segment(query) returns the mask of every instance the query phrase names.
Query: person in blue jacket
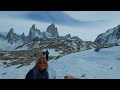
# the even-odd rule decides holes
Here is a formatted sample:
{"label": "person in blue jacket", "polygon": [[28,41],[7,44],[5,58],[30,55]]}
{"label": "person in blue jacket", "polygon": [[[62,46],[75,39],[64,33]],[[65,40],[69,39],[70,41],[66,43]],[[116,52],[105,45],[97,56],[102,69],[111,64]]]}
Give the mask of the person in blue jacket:
{"label": "person in blue jacket", "polygon": [[25,79],[49,79],[49,75],[47,69],[48,69],[48,65],[47,61],[45,57],[40,57],[37,61],[35,65],[26,75]]}
{"label": "person in blue jacket", "polygon": [[49,53],[47,49],[45,53],[46,57],[47,61],[48,61],[49,55]]}

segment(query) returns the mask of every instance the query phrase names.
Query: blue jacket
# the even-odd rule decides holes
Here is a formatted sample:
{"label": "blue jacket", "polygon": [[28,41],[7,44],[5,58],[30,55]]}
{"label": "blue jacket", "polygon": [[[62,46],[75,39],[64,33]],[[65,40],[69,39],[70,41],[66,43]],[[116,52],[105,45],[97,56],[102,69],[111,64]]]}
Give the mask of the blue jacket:
{"label": "blue jacket", "polygon": [[45,53],[47,57],[49,53],[49,52],[47,50]]}
{"label": "blue jacket", "polygon": [[47,70],[41,71],[42,70],[37,70],[34,68],[30,70],[26,75],[25,79],[49,79],[49,75]]}

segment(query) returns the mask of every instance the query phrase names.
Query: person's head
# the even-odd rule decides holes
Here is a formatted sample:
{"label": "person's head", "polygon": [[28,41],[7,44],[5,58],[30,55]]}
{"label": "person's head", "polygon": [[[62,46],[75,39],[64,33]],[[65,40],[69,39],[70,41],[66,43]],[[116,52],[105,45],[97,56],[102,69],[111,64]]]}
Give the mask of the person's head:
{"label": "person's head", "polygon": [[35,67],[36,69],[47,70],[48,68],[48,63],[45,57],[40,57],[37,61]]}

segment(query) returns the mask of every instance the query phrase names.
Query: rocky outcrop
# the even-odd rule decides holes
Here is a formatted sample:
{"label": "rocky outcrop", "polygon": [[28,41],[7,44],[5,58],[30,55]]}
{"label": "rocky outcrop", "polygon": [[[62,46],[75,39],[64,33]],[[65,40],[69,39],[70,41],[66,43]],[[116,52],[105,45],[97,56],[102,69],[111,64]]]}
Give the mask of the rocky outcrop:
{"label": "rocky outcrop", "polygon": [[22,33],[21,37],[24,42],[25,40],[25,35],[26,34]]}
{"label": "rocky outcrop", "polygon": [[58,37],[59,35],[57,30],[57,26],[56,28],[55,25],[53,23],[49,26],[48,27],[46,31],[46,32],[50,33],[52,37]]}
{"label": "rocky outcrop", "polygon": [[21,38],[24,43],[27,43],[27,38],[24,33],[22,33]]}
{"label": "rocky outcrop", "polygon": [[73,76],[64,76],[64,79],[80,79]]}
{"label": "rocky outcrop", "polygon": [[68,34],[64,37],[67,38],[71,38],[71,36],[72,35]]}
{"label": "rocky outcrop", "polygon": [[20,44],[20,42],[24,43],[24,42],[21,37],[21,36],[15,33],[14,34],[14,30],[15,29],[11,28],[6,37],[7,41],[11,44],[19,42]]}
{"label": "rocky outcrop", "polygon": [[74,36],[72,37],[71,38],[71,39],[80,41],[81,43],[82,41],[78,36]]}
{"label": "rocky outcrop", "polygon": [[30,29],[28,37],[28,42],[30,42],[37,38],[43,38],[43,36],[41,34],[40,30],[36,28],[35,29],[35,25],[34,23]]}
{"label": "rocky outcrop", "polygon": [[14,32],[13,28],[11,28],[6,37],[6,38],[10,44],[13,44],[14,40],[15,42],[14,37]]}
{"label": "rocky outcrop", "polygon": [[118,25],[118,26],[108,30],[106,32],[99,35],[98,36],[95,40],[94,42],[98,44],[106,44],[119,43],[120,41],[120,25]]}

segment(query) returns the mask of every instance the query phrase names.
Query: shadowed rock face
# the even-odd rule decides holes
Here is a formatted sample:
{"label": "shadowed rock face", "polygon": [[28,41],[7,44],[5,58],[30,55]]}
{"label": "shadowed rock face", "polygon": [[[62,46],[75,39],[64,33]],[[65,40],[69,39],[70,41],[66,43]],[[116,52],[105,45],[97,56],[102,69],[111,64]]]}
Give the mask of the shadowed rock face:
{"label": "shadowed rock face", "polygon": [[28,42],[27,41],[27,38],[24,33],[22,33],[21,38],[24,43]]}
{"label": "shadowed rock face", "polygon": [[25,40],[25,35],[26,34],[22,33],[21,37],[24,42]]}
{"label": "shadowed rock face", "polygon": [[11,28],[6,37],[6,39],[7,39],[9,43],[13,44],[14,40],[14,32],[13,28]]}
{"label": "shadowed rock face", "polygon": [[67,38],[71,38],[71,36],[72,35],[68,34],[64,37]]}
{"label": "shadowed rock face", "polygon": [[57,29],[53,23],[49,26],[48,26],[47,30],[45,31],[49,33],[54,37],[58,37],[59,35]]}
{"label": "shadowed rock face", "polygon": [[6,37],[7,40],[10,44],[17,43],[18,41],[25,42],[23,41],[21,36],[16,34],[15,32],[14,34],[14,30],[15,29],[11,28]]}
{"label": "shadowed rock face", "polygon": [[30,29],[28,37],[28,42],[34,41],[33,40],[36,36],[37,34],[37,36],[42,34],[41,33],[39,29],[35,28],[35,24],[34,23]]}

